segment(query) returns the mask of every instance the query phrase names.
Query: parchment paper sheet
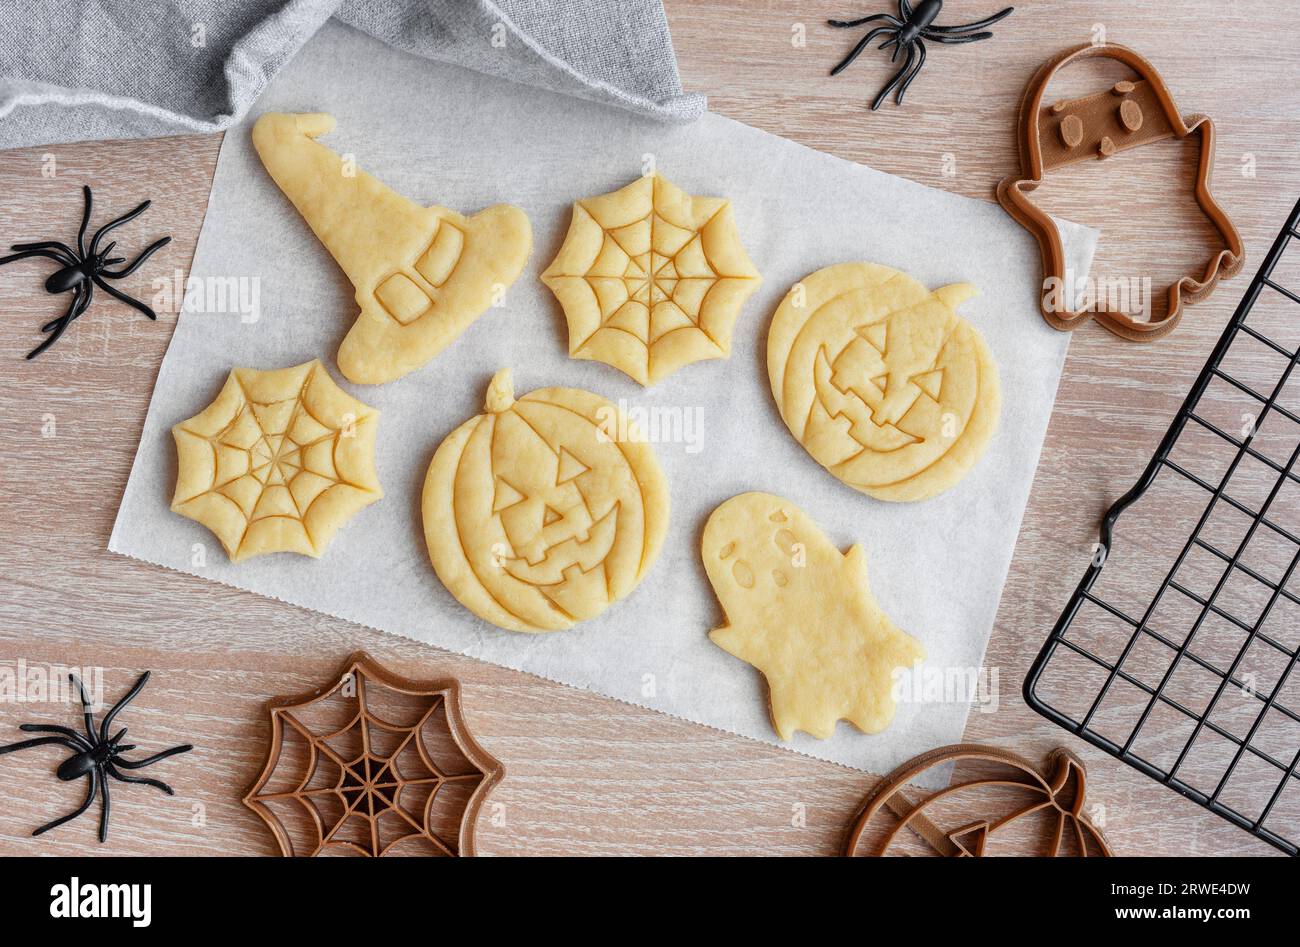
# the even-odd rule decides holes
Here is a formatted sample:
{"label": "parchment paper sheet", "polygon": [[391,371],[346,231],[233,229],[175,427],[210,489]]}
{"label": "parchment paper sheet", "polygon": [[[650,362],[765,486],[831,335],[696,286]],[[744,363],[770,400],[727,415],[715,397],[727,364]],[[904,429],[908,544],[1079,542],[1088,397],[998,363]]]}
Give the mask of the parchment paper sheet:
{"label": "parchment paper sheet", "polygon": [[[286,553],[231,565],[206,529],[168,511],[177,461],[169,427],[211,403],[232,366],[281,367],[319,357],[340,383],[333,353],[356,314],[351,285],[259,164],[244,124],[227,133],[191,275],[256,279],[258,315],[186,311],[163,363],[109,549],[774,744],[762,677],[705,637],[723,617],[699,562],[698,543],[707,515],[727,497],[753,489],[781,494],[805,509],[841,547],[864,544],[873,590],[888,615],[925,644],[931,668],[978,668],[990,633],[1056,391],[1069,337],[1047,328],[1037,311],[1040,260],[1033,240],[996,205],[965,199],[834,158],[712,114],[687,126],[668,126],[609,108],[406,56],[332,22],[278,76],[255,110],[330,111],[340,124],[324,142],[415,201],[471,212],[498,201],[520,205],[532,220],[536,249],[503,306],[490,310],[426,368],[382,387],[343,386],[382,412],[376,464],[387,496],[350,521],[320,561]],[[698,424],[691,442],[655,444],[672,492],[671,525],[661,556],[638,590],[602,616],[565,632],[536,636],[501,631],[475,618],[442,588],[427,559],[418,503],[427,465],[441,438],[481,407],[487,379],[502,366],[514,367],[517,394],[554,384],[587,388],[628,406],[679,409]],[[858,259],[903,268],[931,288],[969,280],[982,292],[960,310],[983,333],[1000,367],[1004,404],[999,431],[985,457],[959,487],[922,504],[888,504],[858,494],[821,469],[787,432],[772,401],[764,363],[767,324],[780,298],[802,277],[828,264]],[[561,310],[537,278],[564,238],[573,199],[614,190],[638,176],[648,160],[687,192],[730,197],[745,246],[765,280],[739,317],[731,358],[688,366],[648,391],[602,363],[569,359]],[[798,734],[791,749],[880,773],[921,750],[960,739],[969,707],[965,699],[902,704],[890,730],[868,737],[844,722],[826,742]],[[1080,278],[1090,265],[1096,232],[1068,226],[1067,239]],[[195,543],[205,548],[202,566],[195,566]]]}

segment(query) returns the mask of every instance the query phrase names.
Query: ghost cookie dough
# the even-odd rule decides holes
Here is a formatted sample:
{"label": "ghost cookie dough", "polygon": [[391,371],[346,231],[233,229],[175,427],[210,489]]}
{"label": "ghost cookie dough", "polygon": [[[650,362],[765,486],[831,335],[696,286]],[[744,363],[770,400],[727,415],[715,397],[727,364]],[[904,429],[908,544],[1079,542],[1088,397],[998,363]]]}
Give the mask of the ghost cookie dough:
{"label": "ghost cookie dough", "polygon": [[374,446],[379,413],[343,392],[315,359],[294,367],[264,371],[234,367],[216,400],[197,415],[172,427],[178,455],[177,481],[171,509],[208,527],[219,539],[232,562],[267,553],[286,551],[321,557],[335,532],[359,510],[383,497],[374,466]]}
{"label": "ghost cookie dough", "polygon": [[575,358],[600,360],[648,386],[692,362],[729,356],[733,326],[742,306],[761,281],[740,242],[728,199],[690,196],[657,174],[643,177],[617,191],[574,203],[570,228],[562,247],[541,278],[559,300],[568,322],[570,356]]}
{"label": "ghost cookie dough", "polygon": [[921,644],[891,623],[870,594],[863,550],[856,545],[842,555],[805,513],[780,496],[746,492],[723,503],[711,514],[704,531],[701,550],[706,572],[725,613],[726,622],[708,634],[714,643],[761,671],[769,685],[772,724],[783,741],[800,729],[821,740],[831,736],[839,719],[848,720],[865,733],[877,733],[889,726],[895,711],[892,674],[898,668],[909,668],[925,656]]}
{"label": "ghost cookie dough", "polygon": [[667,528],[669,497],[666,481],[649,445],[640,440],[616,407],[593,393],[571,388],[545,388],[514,399],[510,370],[504,369],[490,381],[483,413],[456,428],[438,447],[425,479],[422,503],[424,530],[431,562],[442,583],[468,610],[503,629],[530,632],[556,631],[595,616],[632,591],[658,555]]}
{"label": "ghost cookie dough", "polygon": [[266,113],[253,125],[253,143],[266,169],[353,283],[360,315],[338,350],[338,365],[344,376],[355,383],[374,384],[392,381],[428,363],[498,299],[520,274],[531,249],[531,227],[523,211],[510,205],[495,205],[469,217],[439,206],[423,207],[400,195],[313,139],[334,129],[335,121],[330,115]]}
{"label": "ghost cookie dough", "polygon": [[930,498],[956,484],[980,458],[995,430],[1001,406],[997,366],[979,333],[955,312],[955,307],[978,292],[971,284],[953,284],[931,291],[903,272],[871,263],[846,263],[820,269],[797,284],[778,307],[769,331],[767,356],[770,387],[786,425],[811,456],[847,485],[881,500],[908,501]]}

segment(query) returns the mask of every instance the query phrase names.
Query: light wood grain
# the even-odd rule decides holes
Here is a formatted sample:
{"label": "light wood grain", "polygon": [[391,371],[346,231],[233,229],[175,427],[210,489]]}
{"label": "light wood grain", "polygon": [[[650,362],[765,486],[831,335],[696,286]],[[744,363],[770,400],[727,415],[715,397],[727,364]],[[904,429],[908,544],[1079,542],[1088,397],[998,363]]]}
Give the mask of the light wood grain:
{"label": "light wood grain", "polygon": [[[57,304],[39,289],[46,269],[24,264],[0,268],[0,459],[0,660],[102,666],[110,699],[146,667],[156,678],[123,721],[149,749],[189,740],[200,748],[155,770],[179,790],[171,799],[143,787],[118,786],[110,844],[95,847],[91,819],[31,841],[30,828],[76,806],[84,788],[52,779],[55,753],[38,750],[3,758],[0,854],[81,853],[272,854],[270,833],[237,801],[261,767],[268,726],[261,702],[270,695],[299,693],[327,680],[348,653],[362,647],[403,675],[460,677],[468,721],[481,742],[507,765],[507,778],[491,798],[504,818],[479,823],[479,849],[486,854],[833,854],[871,777],[107,553],[106,544],[174,314],[151,326],[127,310],[100,302],[41,360],[21,361]],[[996,180],[1015,169],[1014,115],[1023,87],[1041,60],[1105,27],[1109,39],[1143,50],[1161,69],[1183,112],[1209,112],[1220,129],[1215,190],[1246,238],[1251,272],[1300,190],[1300,102],[1295,97],[1295,16],[1285,5],[1253,0],[1225,9],[1214,2],[1021,3],[985,45],[934,49],[904,109],[863,107],[890,72],[883,54],[871,52],[834,81],[826,73],[856,38],[823,26],[827,16],[861,15],[885,4],[668,1],[667,8],[685,86],[709,94],[713,110],[827,152],[972,197],[990,200]],[[988,655],[1001,683],[998,710],[972,714],[967,738],[994,741],[1033,756],[1066,742],[1088,762],[1091,797],[1105,806],[1107,836],[1123,854],[1268,854],[1274,850],[1062,732],[1023,706],[1018,684],[1090,557],[1097,516],[1138,475],[1246,285],[1243,276],[1188,313],[1175,335],[1153,347],[1128,346],[1093,326],[1076,333]],[[157,202],[127,241],[170,232],[176,239],[125,289],[143,294],[156,274],[187,269],[203,218],[219,137],[38,147],[0,154],[0,234],[5,242],[66,236],[80,213],[79,183],[88,182],[117,212],[148,196]],[[1185,173],[1190,158],[1174,147],[1168,156],[1123,163],[1123,194],[1053,195],[1052,209],[1104,230],[1097,266],[1124,273],[1167,270],[1170,240],[1199,233],[1194,219],[1159,210],[1169,176]],[[72,721],[67,706],[0,704],[0,740],[26,720]],[[988,16],[997,4],[952,0],[942,14],[948,23]],[[56,177],[42,176],[47,154],[56,161]],[[864,227],[883,208],[862,207]],[[791,45],[802,23],[807,45]]]}

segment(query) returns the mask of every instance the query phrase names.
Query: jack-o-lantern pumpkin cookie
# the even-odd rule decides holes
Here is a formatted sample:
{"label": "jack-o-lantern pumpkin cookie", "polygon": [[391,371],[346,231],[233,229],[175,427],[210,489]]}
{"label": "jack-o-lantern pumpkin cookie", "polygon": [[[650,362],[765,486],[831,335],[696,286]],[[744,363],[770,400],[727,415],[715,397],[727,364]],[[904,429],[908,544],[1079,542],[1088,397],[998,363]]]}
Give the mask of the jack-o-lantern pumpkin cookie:
{"label": "jack-o-lantern pumpkin cookie", "polygon": [[839,719],[848,720],[865,733],[881,732],[894,719],[893,673],[924,658],[923,646],[892,623],[873,598],[868,584],[865,555],[857,544],[842,555],[804,512],[780,496],[747,492],[724,502],[709,517],[701,543],[705,570],[725,613],[726,623],[708,633],[714,643],[757,668],[769,683],[772,724],[783,741],[800,729],[821,740],[831,736]]}
{"label": "jack-o-lantern pumpkin cookie", "polygon": [[207,526],[218,538],[233,562],[267,553],[285,551],[321,557],[335,532],[359,510],[383,497],[373,461],[379,412],[347,395],[316,360],[292,367],[265,371],[234,367],[216,400],[199,414],[172,427],[178,454],[177,480],[171,510]]}
{"label": "jack-o-lantern pumpkin cookie", "polygon": [[743,304],[762,281],[741,245],[728,199],[690,196],[657,174],[645,176],[615,192],[575,202],[570,227],[560,251],[541,277],[558,299],[567,317],[571,357],[604,361],[645,385],[653,384],[687,363],[729,356],[733,326]]}
{"label": "jack-o-lantern pumpkin cookie", "polygon": [[514,399],[510,370],[504,369],[490,381],[484,412],[455,429],[438,447],[426,476],[422,504],[425,534],[432,565],[446,588],[473,613],[502,628],[530,632],[556,631],[595,616],[632,591],[656,558],[667,528],[669,497],[666,481],[649,445],[631,433],[617,407],[591,392],[569,388],[545,388]]}
{"label": "jack-o-lantern pumpkin cookie", "polygon": [[797,284],[778,307],[769,331],[767,356],[770,385],[781,415],[791,432],[816,460],[847,485],[881,500],[908,501],[929,498],[955,485],[979,460],[996,428],[1001,406],[997,367],[981,335],[956,312],[955,306],[978,293],[970,284],[953,284],[931,291],[904,272],[871,263],[845,263],[818,270]]}
{"label": "jack-o-lantern pumpkin cookie", "polygon": [[338,365],[345,377],[356,383],[374,384],[392,381],[424,365],[460,335],[518,277],[531,250],[531,226],[524,212],[510,205],[495,205],[469,217],[440,206],[422,207],[399,194],[313,139],[334,129],[335,119],[330,115],[266,113],[253,125],[253,144],[269,173],[354,284],[359,316],[338,350]]}

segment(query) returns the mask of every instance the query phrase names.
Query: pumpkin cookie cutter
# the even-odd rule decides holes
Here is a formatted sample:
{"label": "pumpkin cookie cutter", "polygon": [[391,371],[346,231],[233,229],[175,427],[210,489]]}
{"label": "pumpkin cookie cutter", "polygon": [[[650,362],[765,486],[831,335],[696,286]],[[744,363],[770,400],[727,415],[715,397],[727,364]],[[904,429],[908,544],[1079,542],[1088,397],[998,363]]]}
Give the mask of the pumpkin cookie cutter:
{"label": "pumpkin cookie cutter", "polygon": [[[460,683],[452,677],[423,682],[394,674],[364,652],[352,653],[334,684],[294,697],[273,698],[267,703],[272,725],[272,737],[264,770],[242,801],[268,824],[284,856],[320,855],[332,846],[363,855],[381,856],[407,840],[422,840],[434,854],[472,856],[476,819],[490,789],[504,777],[504,766],[479,745],[467,728],[460,707]],[[428,704],[412,725],[401,725],[381,717],[368,706],[371,690],[385,689],[415,699],[428,698]],[[303,717],[315,706],[340,696],[356,702],[356,711],[343,727],[319,733]],[[432,826],[433,809],[453,784],[461,789],[459,824],[455,841],[439,835]],[[305,742],[308,751],[306,771],[300,779],[288,778],[289,789],[271,788],[287,779],[279,773],[286,733],[290,730]],[[301,851],[288,827],[271,805],[284,802],[306,816],[317,841],[310,851]],[[424,740],[426,728],[439,730],[461,757],[458,764],[469,769],[442,768]],[[361,755],[348,759],[340,749],[340,738],[356,728],[359,732]],[[385,843],[381,826],[384,815],[398,827],[399,836]],[[403,795],[427,793],[417,813],[404,806]],[[318,779],[323,764],[338,770],[336,779]],[[326,803],[343,813],[327,826]],[[386,751],[378,745],[381,731],[395,749]],[[423,775],[412,775],[411,765],[418,765]]]}
{"label": "pumpkin cookie cutter", "polygon": [[[1080,758],[1061,746],[1050,752],[1041,767],[1021,755],[996,747],[967,743],[936,748],[907,761],[884,778],[867,797],[850,827],[843,854],[881,856],[889,854],[905,828],[910,829],[940,856],[977,857],[985,855],[989,838],[1019,820],[1040,812],[1057,817],[1045,850],[1023,854],[1058,856],[1067,845],[1080,855],[1111,856],[1112,852],[1098,828],[1084,815],[1086,770]],[[991,791],[1024,792],[1024,804],[1001,810],[996,818],[988,816],[962,822],[951,829],[941,827],[933,810],[936,803],[959,799],[963,794],[980,797]],[[975,760],[988,766],[990,775],[953,783],[922,798],[904,793],[905,786],[933,767]],[[869,827],[892,819],[897,822],[879,842],[864,842],[863,837]]]}
{"label": "pumpkin cookie cutter", "polygon": [[[1048,302],[1055,295],[1045,291],[1041,301],[1042,316],[1057,330],[1073,330],[1093,317],[1112,333],[1131,341],[1150,341],[1164,336],[1178,324],[1184,306],[1208,298],[1219,280],[1237,275],[1244,263],[1243,243],[1235,225],[1209,192],[1215,139],[1214,125],[1206,115],[1180,116],[1168,88],[1152,64],[1134,50],[1115,44],[1096,46],[1085,44],[1065,51],[1042,66],[1030,83],[1022,103],[1019,122],[1020,176],[1005,177],[996,188],[999,201],[1009,214],[1034,235],[1041,249],[1045,282],[1068,287],[1064,249],[1055,221],[1027,197],[1041,184],[1046,173],[1090,158],[1103,160],[1115,154],[1166,139],[1184,139],[1198,131],[1203,138],[1194,190],[1196,202],[1222,238],[1222,248],[1215,252],[1199,275],[1184,275],[1167,288],[1168,309],[1162,318],[1148,321],[1100,305],[1094,310],[1075,311],[1069,295],[1056,295],[1062,303]],[[1092,58],[1113,59],[1130,67],[1138,77],[1115,83],[1110,89],[1080,98],[1044,105],[1045,92],[1060,69],[1069,64]]]}

